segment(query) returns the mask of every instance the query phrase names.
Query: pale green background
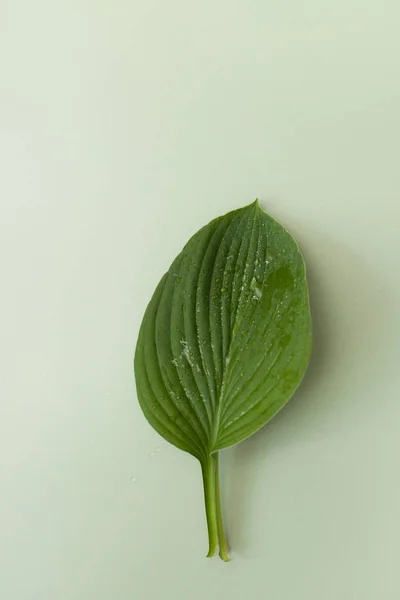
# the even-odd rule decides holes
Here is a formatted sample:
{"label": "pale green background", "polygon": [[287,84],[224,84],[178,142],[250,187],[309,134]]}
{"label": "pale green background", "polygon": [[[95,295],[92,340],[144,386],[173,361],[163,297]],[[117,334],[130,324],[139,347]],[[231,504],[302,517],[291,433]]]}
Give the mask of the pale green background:
{"label": "pale green background", "polygon": [[[0,595],[4,600],[238,600],[244,598],[276,600],[399,600],[400,594],[399,560],[400,448],[399,354],[400,350],[400,212],[400,6],[397,0],[180,1],[176,0],[1,0],[0,5],[1,398]],[[142,416],[135,395],[132,371],[133,350],[143,311],[157,281],[189,236],[211,219],[257,198],[296,235],[306,256],[314,317],[315,351],[304,385],[284,412],[252,439],[222,454],[224,508],[233,561],[206,560],[206,533],[200,473],[196,462],[155,435]]]}

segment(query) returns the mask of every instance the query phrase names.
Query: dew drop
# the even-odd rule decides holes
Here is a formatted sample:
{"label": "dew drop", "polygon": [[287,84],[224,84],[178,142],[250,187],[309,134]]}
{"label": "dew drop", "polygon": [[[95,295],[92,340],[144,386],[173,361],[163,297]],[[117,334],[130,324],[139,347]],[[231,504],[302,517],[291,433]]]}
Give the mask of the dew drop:
{"label": "dew drop", "polygon": [[267,250],[265,257],[265,264],[269,264],[273,259],[274,258],[272,254],[268,251]]}

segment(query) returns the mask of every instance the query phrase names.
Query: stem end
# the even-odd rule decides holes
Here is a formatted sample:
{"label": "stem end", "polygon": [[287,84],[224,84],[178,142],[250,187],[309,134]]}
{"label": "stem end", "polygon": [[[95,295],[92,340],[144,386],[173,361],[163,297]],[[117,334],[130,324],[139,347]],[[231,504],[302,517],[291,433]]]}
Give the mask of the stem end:
{"label": "stem end", "polygon": [[232,559],[228,556],[230,555],[223,555],[220,551],[219,556],[225,563],[227,563],[231,562]]}

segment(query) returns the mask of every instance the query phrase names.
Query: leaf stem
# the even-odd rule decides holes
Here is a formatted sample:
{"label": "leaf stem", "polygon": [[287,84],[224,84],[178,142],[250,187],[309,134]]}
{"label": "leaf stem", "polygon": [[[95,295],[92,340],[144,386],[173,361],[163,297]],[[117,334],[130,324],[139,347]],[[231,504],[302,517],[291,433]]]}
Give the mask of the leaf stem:
{"label": "leaf stem", "polygon": [[222,514],[221,503],[220,489],[219,466],[219,454],[218,452],[213,455],[214,460],[215,476],[215,495],[216,509],[217,525],[219,545],[219,554],[220,558],[226,562],[230,561],[228,544],[226,538],[224,530]]}
{"label": "leaf stem", "polygon": [[209,551],[206,557],[211,557],[215,555],[218,546],[220,558],[226,562],[230,560],[228,553],[228,546],[224,532],[222,516],[220,491],[219,472],[219,454],[216,453],[208,457],[202,466],[206,514],[209,540]]}

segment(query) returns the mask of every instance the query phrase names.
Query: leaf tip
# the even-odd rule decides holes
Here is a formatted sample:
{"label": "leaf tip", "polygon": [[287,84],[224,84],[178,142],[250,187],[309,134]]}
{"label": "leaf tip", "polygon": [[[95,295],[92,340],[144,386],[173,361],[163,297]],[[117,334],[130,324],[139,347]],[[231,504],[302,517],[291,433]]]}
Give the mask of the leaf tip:
{"label": "leaf tip", "polygon": [[259,211],[263,213],[265,212],[260,203],[260,201],[257,197],[252,204],[250,206],[254,208],[257,211]]}

